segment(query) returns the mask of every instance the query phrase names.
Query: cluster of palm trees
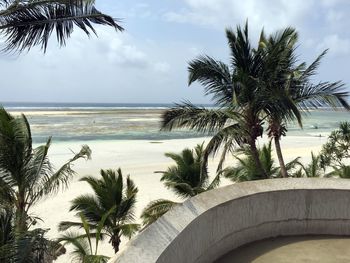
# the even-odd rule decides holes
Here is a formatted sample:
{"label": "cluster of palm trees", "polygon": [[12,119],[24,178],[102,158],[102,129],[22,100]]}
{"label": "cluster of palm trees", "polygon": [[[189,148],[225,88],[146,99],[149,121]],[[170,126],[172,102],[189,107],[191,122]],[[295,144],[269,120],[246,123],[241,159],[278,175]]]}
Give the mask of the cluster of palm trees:
{"label": "cluster of palm trees", "polygon": [[[207,145],[197,145],[194,150],[186,149],[179,154],[167,153],[177,164],[160,173],[165,186],[183,198],[191,197],[218,186],[221,174],[234,181],[242,181],[289,176],[288,171],[298,165],[302,167],[293,176],[320,176],[319,167],[326,167],[333,164],[333,175],[347,177],[350,173],[349,166],[334,165],[339,159],[336,150],[344,151],[343,146],[349,148],[350,140],[350,125],[344,123],[339,132],[333,133],[320,155],[313,155],[311,164],[303,167],[298,158],[285,165],[280,144],[281,138],[286,135],[288,122],[296,120],[302,128],[302,117],[309,109],[324,106],[350,108],[346,100],[347,94],[341,82],[321,82],[315,85],[311,81],[326,51],[308,66],[299,62],[295,53],[298,37],[297,32],[290,27],[268,36],[262,31],[255,47],[250,42],[247,23],[243,28],[227,29],[226,34],[230,51],[230,63],[226,64],[208,56],[200,56],[189,63],[189,85],[195,82],[202,84],[206,95],[211,95],[216,107],[212,109],[197,107],[189,102],[179,103],[162,115],[162,129],[167,130],[186,128],[205,134],[213,135]],[[45,197],[55,194],[59,189],[66,188],[74,173],[72,166],[77,159],[90,157],[91,151],[86,145],[61,167],[55,171],[47,156],[51,139],[44,145],[33,149],[30,126],[25,116],[14,117],[4,110],[0,110],[0,262],[50,262],[65,251],[62,243],[74,246],[73,254],[79,262],[106,262],[108,257],[97,254],[100,240],[107,238],[117,253],[122,236],[130,237],[141,228],[135,223],[134,210],[138,189],[129,177],[124,180],[121,170],[101,170],[101,178],[85,177],[80,180],[89,184],[94,194],[80,195],[72,201],[71,210],[77,212],[78,222],[61,222],[59,228],[65,233],[57,240],[50,240],[45,237],[46,229],[36,228],[36,222],[41,219],[31,214],[32,207]],[[76,26],[88,34],[95,31],[93,24],[112,26],[118,31],[122,31],[119,21],[98,11],[91,0],[0,0],[0,32],[5,40],[2,50],[20,52],[39,46],[45,51],[51,34],[55,31],[59,45],[64,45]],[[146,227],[179,203],[169,200],[154,200],[144,210],[141,217]],[[216,177],[210,182],[207,167],[208,157],[222,150]],[[280,167],[275,166],[271,153],[271,143],[259,149],[256,140],[264,134],[264,129],[274,143]],[[223,168],[227,153],[235,154],[238,166]],[[238,157],[236,153],[237,148],[243,149],[246,157]],[[79,228],[85,233],[71,230]]]}
{"label": "cluster of palm trees", "polygon": [[228,152],[233,153],[237,147],[248,147],[251,157],[254,161],[260,177],[265,178],[269,177],[261,162],[256,144],[257,138],[263,135],[265,123],[268,136],[274,141],[282,176],[289,177],[283,157],[280,142],[282,136],[286,135],[288,122],[296,120],[302,128],[302,116],[311,108],[316,108],[324,106],[350,108],[346,100],[348,93],[344,88],[343,82],[321,82],[313,85],[310,77],[314,76],[322,58],[326,54],[326,50],[312,63],[308,66],[297,61],[296,48],[298,36],[296,31],[291,28],[287,28],[267,37],[262,30],[257,46],[253,47],[250,41],[248,33],[248,22],[243,29],[238,26],[236,30],[227,29],[226,34],[230,50],[230,61],[229,65],[208,56],[200,56],[189,63],[189,85],[197,81],[204,87],[205,95],[211,95],[216,108],[210,109],[196,106],[188,102],[177,104],[162,115],[162,129],[167,130],[186,128],[205,134],[214,134],[204,150],[203,165],[202,173],[205,173],[205,167],[209,154],[215,155],[221,149],[222,151],[218,171],[222,170],[222,165]]}
{"label": "cluster of palm trees", "polygon": [[[82,178],[81,181],[87,182],[93,190],[93,194],[81,195],[72,200],[70,211],[76,211],[80,221],[76,222],[66,221],[59,223],[59,230],[66,232],[57,240],[66,244],[71,244],[74,248],[73,253],[73,258],[81,262],[88,262],[101,263],[106,262],[109,258],[102,255],[98,255],[98,245],[99,241],[107,237],[113,248],[115,253],[119,252],[119,248],[121,241],[121,236],[131,238],[140,228],[139,224],[134,223],[134,208],[136,201],[137,188],[128,175],[125,183],[123,179],[122,171],[119,168],[117,171],[111,170],[100,170],[101,179],[97,179],[91,176]],[[82,234],[78,231],[71,231],[70,228],[83,229],[85,233]],[[95,246],[92,245],[91,238],[95,238]]]}
{"label": "cluster of palm trees", "polygon": [[[61,237],[55,240],[48,239],[45,235],[48,229],[37,228],[36,224],[41,218],[32,214],[32,208],[42,200],[55,194],[60,190],[66,189],[75,173],[72,166],[77,159],[90,159],[91,151],[87,145],[82,146],[80,151],[58,169],[54,169],[48,157],[51,138],[48,139],[46,144],[33,148],[31,130],[27,118],[23,115],[16,117],[9,114],[5,109],[1,108],[0,113],[0,246],[0,262],[8,263],[19,262],[29,262],[42,263],[51,262],[66,251],[63,245],[68,244],[73,246],[73,258],[84,263],[98,263],[107,262],[108,257],[98,254],[98,245],[100,240],[108,238],[116,253],[119,249],[122,235],[129,238],[139,230],[140,226],[134,222],[134,208],[138,189],[128,175],[124,183],[122,170],[101,170],[99,179],[89,176],[80,180],[88,183],[93,190],[93,194],[81,195],[72,200],[71,211],[77,211],[79,222],[61,222],[58,229],[65,232]],[[72,231],[71,228],[84,229],[84,234],[79,231]],[[94,246],[91,239],[95,239]]]}

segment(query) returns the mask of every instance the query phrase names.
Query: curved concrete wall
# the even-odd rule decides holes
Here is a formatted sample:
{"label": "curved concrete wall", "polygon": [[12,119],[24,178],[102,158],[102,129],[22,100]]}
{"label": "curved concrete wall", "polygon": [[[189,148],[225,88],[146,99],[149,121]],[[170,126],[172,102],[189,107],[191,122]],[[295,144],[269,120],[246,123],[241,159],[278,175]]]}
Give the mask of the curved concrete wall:
{"label": "curved concrete wall", "polygon": [[303,179],[274,179],[241,183],[228,186],[210,191],[199,195],[186,201],[181,205],[170,211],[128,243],[125,248],[109,261],[115,263],[177,263],[212,262],[239,246],[255,241],[275,236],[316,234],[339,235],[350,235],[350,179]]}

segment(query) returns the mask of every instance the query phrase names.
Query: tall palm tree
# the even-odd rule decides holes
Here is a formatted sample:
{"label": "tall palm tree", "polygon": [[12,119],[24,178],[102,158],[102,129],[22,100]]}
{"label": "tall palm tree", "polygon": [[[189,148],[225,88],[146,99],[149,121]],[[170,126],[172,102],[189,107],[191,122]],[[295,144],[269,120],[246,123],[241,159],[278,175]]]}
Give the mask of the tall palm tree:
{"label": "tall palm tree", "polygon": [[[220,178],[219,173],[210,183],[207,171],[201,174],[201,169],[204,152],[204,148],[203,144],[199,144],[192,150],[185,148],[180,154],[172,153],[166,153],[165,155],[175,161],[175,165],[171,166],[165,171],[161,171],[162,175],[161,180],[167,188],[173,191],[177,195],[182,198],[187,198],[192,197],[206,191],[216,188],[220,182]],[[179,204],[178,202],[174,202],[170,200],[159,199],[149,203],[143,211],[141,215],[144,225],[148,225],[152,223],[175,206]],[[206,166],[204,170],[207,170]]]}
{"label": "tall palm tree", "polygon": [[349,111],[350,107],[346,99],[349,94],[344,88],[344,84],[340,82],[322,82],[315,84],[311,83],[311,78],[317,73],[317,69],[326,52],[323,52],[308,66],[304,63],[297,64],[295,52],[298,38],[297,32],[291,28],[287,28],[267,38],[262,34],[260,45],[265,53],[264,58],[264,69],[262,73],[261,79],[266,89],[266,107],[265,111],[268,118],[268,136],[274,139],[276,151],[281,169],[282,177],[288,177],[282,154],[280,143],[281,137],[286,135],[286,124],[295,119],[302,128],[302,113],[306,113],[311,108],[316,108],[326,106],[335,108],[340,107],[344,107]]}
{"label": "tall palm tree", "polygon": [[231,151],[235,145],[248,145],[251,151],[255,162],[263,178],[268,178],[260,162],[256,144],[256,140],[263,132],[261,115],[263,107],[261,102],[262,98],[261,87],[259,84],[259,77],[262,69],[263,55],[260,49],[253,49],[249,40],[248,31],[248,23],[243,29],[238,26],[235,33],[232,29],[226,29],[226,35],[230,49],[230,63],[229,65],[208,56],[201,56],[191,61],[188,68],[189,72],[189,85],[197,81],[204,86],[205,91],[205,95],[212,95],[215,104],[218,108],[212,109],[197,107],[190,103],[186,103],[178,104],[164,113],[162,117],[162,129],[167,130],[171,130],[177,128],[189,128],[198,132],[213,135],[206,148],[203,165],[205,165],[208,154],[216,154],[222,145],[223,151],[218,169],[220,170],[226,154]]}
{"label": "tall palm tree", "polygon": [[[223,169],[221,173],[223,176],[235,182],[249,181],[263,179],[257,168],[253,158],[249,149],[244,149],[238,152],[238,154],[234,156],[238,163],[234,166]],[[269,178],[276,178],[281,177],[281,168],[276,166],[273,158],[272,153],[271,140],[267,145],[263,145],[263,148],[258,149],[259,157],[263,167]],[[286,164],[287,171],[293,170],[298,165],[300,165],[299,158],[298,157]],[[244,153],[243,157],[239,156]]]}
{"label": "tall palm tree", "polygon": [[25,233],[36,220],[36,219],[30,216],[30,209],[39,201],[48,196],[55,194],[59,189],[63,189],[67,187],[71,178],[76,173],[72,170],[72,166],[75,161],[82,158],[89,159],[92,151],[85,144],[78,153],[61,167],[57,170],[54,169],[47,156],[51,141],[50,137],[46,144],[33,149],[32,140],[30,127],[26,117],[22,115],[18,117],[14,117],[8,113],[5,109],[0,108],[0,201],[10,207],[14,209],[15,213],[15,229],[17,233]]}
{"label": "tall palm tree", "polygon": [[84,31],[89,36],[91,32],[96,34],[93,24],[100,25],[104,25],[113,27],[118,31],[124,30],[120,25],[118,20],[104,14],[97,10],[94,4],[95,0],[37,0],[33,1],[29,0],[0,0],[0,34],[5,38],[4,51],[16,51],[20,52],[28,50],[34,46],[40,46],[45,52],[51,34],[55,31],[59,45],[65,45],[66,41],[71,35],[75,26]]}
{"label": "tall palm tree", "polygon": [[84,158],[90,158],[91,151],[87,146],[83,146],[80,152],[57,170],[54,169],[47,156],[51,139],[49,139],[45,145],[33,148],[30,126],[25,116],[14,117],[0,107],[0,219],[0,261],[5,263],[10,262],[47,262],[47,260],[55,258],[64,251],[58,243],[48,240],[45,236],[46,230],[32,227],[39,218],[30,215],[31,207],[44,198],[54,194],[60,189],[67,187],[71,178],[75,173],[72,169],[72,165],[77,159]]}
{"label": "tall palm tree", "polygon": [[[124,186],[122,171],[119,168],[117,171],[111,170],[100,170],[101,178],[98,179],[90,176],[81,178],[81,181],[88,183],[95,194],[89,194],[81,195],[72,200],[70,211],[75,211],[84,216],[92,229],[96,229],[101,221],[104,215],[108,214],[107,218],[103,221],[103,233],[109,237],[116,254],[119,250],[119,246],[121,241],[121,236],[125,236],[129,238],[138,231],[139,225],[134,223],[134,208],[136,201],[136,196],[138,189],[128,175]],[[72,227],[83,227],[82,222],[73,222],[65,221],[60,223],[59,228],[60,231],[64,231]]]}

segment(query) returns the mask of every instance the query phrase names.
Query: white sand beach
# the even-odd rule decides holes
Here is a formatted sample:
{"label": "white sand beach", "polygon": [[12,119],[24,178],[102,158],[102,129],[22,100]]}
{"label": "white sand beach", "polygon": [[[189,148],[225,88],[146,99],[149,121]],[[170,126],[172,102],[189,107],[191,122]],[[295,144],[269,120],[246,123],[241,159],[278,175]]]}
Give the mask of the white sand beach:
{"label": "white sand beach", "polygon": [[[165,198],[174,200],[178,199],[171,191],[165,188],[159,180],[162,175],[153,172],[165,170],[168,166],[172,164],[172,160],[164,156],[164,152],[180,152],[186,147],[192,148],[197,144],[203,142],[204,138],[198,138],[194,139],[179,139],[159,141],[141,140],[117,140],[111,141],[67,142],[53,142],[50,151],[50,157],[55,166],[57,167],[72,156],[71,150],[75,151],[79,151],[81,145],[87,143],[92,151],[92,160],[88,161],[78,161],[74,167],[77,174],[66,191],[59,193],[55,196],[39,203],[39,204],[31,211],[44,220],[42,227],[50,228],[49,235],[52,239],[60,235],[56,227],[60,221],[75,219],[74,213],[69,213],[70,201],[78,195],[90,192],[89,186],[85,183],[79,182],[80,177],[87,175],[99,176],[99,170],[111,168],[114,169],[121,167],[124,175],[129,174],[139,189],[136,207],[136,216],[138,217],[145,206],[151,201],[160,198]],[[288,136],[281,140],[286,161],[293,159],[299,155],[305,163],[309,161],[311,151],[317,152],[322,144],[326,141],[326,137],[314,137]],[[100,253],[109,256],[113,256],[113,252],[112,247],[104,240],[99,249]],[[216,160],[212,159],[209,164],[209,168],[212,175],[215,174]],[[69,262],[69,253],[58,258],[57,262]],[[233,164],[232,159],[228,159],[226,163],[228,165]],[[223,180],[221,185],[229,184],[229,181]],[[259,142],[260,146],[267,139],[262,139]],[[127,242],[123,240],[121,247]]]}

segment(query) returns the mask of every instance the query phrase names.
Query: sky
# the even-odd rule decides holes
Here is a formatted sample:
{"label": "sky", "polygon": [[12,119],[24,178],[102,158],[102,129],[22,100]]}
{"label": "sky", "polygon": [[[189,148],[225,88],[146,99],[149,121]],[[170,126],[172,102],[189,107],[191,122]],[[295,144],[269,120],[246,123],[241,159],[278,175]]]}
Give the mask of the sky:
{"label": "sky", "polygon": [[188,62],[200,55],[205,54],[229,63],[229,51],[225,36],[225,28],[244,24],[248,18],[251,39],[255,44],[262,28],[269,34],[288,26],[295,27],[299,34],[298,59],[309,63],[328,47],[329,51],[322,63],[315,81],[333,81],[342,80],[350,90],[349,60],[350,56],[350,0],[167,0],[96,0],[97,7],[103,12],[121,20],[125,31],[121,33],[106,27],[96,26],[98,37],[88,37],[77,28],[65,47],[58,47],[54,34],[44,55],[38,47],[19,55],[0,54],[1,90],[1,102],[90,102],[113,103],[172,103],[187,100],[197,103],[210,103],[210,97],[205,97],[201,86],[195,84],[188,87],[187,82],[188,75],[187,68]]}

